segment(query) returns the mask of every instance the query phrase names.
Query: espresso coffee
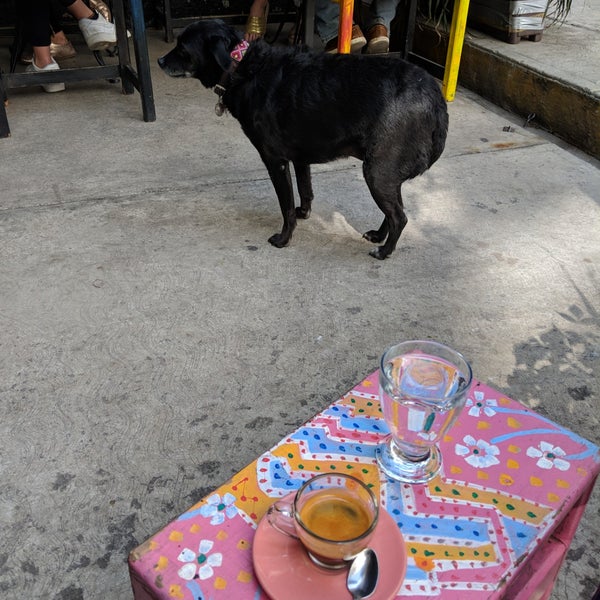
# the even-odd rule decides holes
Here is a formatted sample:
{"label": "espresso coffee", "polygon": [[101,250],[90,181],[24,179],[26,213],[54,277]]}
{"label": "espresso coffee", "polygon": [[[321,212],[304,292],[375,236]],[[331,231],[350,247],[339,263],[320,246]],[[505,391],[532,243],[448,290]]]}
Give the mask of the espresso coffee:
{"label": "espresso coffee", "polygon": [[378,521],[379,508],[376,498],[368,485],[348,474],[326,474],[318,475],[306,481],[299,489],[291,500],[285,498],[275,502],[270,506],[266,516],[270,525],[283,534],[299,540],[306,550],[311,560],[318,566],[330,569],[347,569],[348,562],[369,545]]}
{"label": "espresso coffee", "polygon": [[299,513],[300,519],[307,529],[319,537],[333,541],[346,541],[358,538],[368,530],[373,520],[373,516],[365,505],[347,491],[343,489],[323,489],[312,493],[303,503]]}

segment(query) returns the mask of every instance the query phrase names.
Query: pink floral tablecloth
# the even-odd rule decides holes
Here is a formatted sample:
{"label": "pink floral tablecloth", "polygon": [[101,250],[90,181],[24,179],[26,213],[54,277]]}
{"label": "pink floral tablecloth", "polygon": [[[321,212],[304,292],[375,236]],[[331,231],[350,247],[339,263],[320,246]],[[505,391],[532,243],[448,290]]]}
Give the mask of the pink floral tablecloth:
{"label": "pink floral tablecloth", "polygon": [[352,474],[370,484],[403,533],[408,557],[407,573],[397,598],[438,598],[446,600],[473,600],[499,598],[532,553],[549,539],[556,527],[589,492],[600,470],[600,450],[588,441],[475,380],[462,415],[441,444],[443,463],[441,474],[426,485],[407,485],[387,480],[377,468],[373,452],[388,432],[379,407],[377,373],[373,373],[347,394],[310,420],[132,552],[128,561],[136,600],[159,599],[203,600],[267,600],[253,573],[251,550],[256,525],[274,499],[287,495],[309,478],[323,472],[343,472]]}

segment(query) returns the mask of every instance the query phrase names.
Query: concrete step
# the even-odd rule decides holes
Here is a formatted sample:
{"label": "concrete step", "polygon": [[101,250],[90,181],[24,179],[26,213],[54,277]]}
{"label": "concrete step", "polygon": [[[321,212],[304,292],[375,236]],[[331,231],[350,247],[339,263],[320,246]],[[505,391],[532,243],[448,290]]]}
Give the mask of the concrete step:
{"label": "concrete step", "polygon": [[[519,43],[511,44],[471,27],[467,29],[459,74],[459,83],[503,108],[522,116],[530,125],[542,127],[594,157],[600,159],[600,6],[588,0],[573,0],[572,9],[565,23],[548,26],[538,42],[522,38]],[[427,23],[421,23],[415,34],[414,49],[416,54],[440,64],[444,64],[447,45],[447,36]]]}

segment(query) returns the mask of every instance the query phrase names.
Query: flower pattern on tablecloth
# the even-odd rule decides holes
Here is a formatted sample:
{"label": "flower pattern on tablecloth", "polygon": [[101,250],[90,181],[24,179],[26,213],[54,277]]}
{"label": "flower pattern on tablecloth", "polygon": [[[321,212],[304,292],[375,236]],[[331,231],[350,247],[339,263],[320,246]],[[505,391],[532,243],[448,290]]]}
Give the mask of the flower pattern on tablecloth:
{"label": "flower pattern on tablecloth", "polygon": [[469,407],[468,414],[469,416],[480,417],[482,412],[488,417],[493,417],[496,413],[495,409],[498,405],[497,399],[485,399],[483,391],[474,391],[474,400],[468,399],[466,403],[466,407]]}
{"label": "flower pattern on tablecloth", "polygon": [[176,559],[185,563],[177,572],[182,579],[189,581],[193,580],[197,575],[202,581],[211,577],[214,575],[213,567],[221,566],[222,562],[222,554],[218,553],[209,554],[214,544],[212,540],[202,539],[199,545],[198,554],[189,548],[185,548]]}
{"label": "flower pattern on tablecloth", "polygon": [[476,468],[484,468],[499,464],[497,456],[500,452],[499,448],[482,439],[476,440],[472,435],[468,435],[463,438],[463,442],[467,445],[455,444],[455,451],[457,455],[463,457],[467,463]]}
{"label": "flower pattern on tablecloth", "polygon": [[206,504],[201,507],[200,514],[204,517],[211,517],[210,525],[220,525],[225,521],[226,517],[230,519],[234,518],[238,514],[238,510],[235,505],[236,497],[229,493],[225,493],[222,498],[219,494],[214,494],[209,497]]}
{"label": "flower pattern on tablecloth", "polygon": [[564,459],[566,452],[558,446],[554,446],[550,443],[544,441],[540,441],[538,448],[530,446],[527,450],[527,456],[534,458],[538,458],[536,465],[543,469],[552,469],[553,467],[561,471],[567,471],[570,467],[570,463]]}

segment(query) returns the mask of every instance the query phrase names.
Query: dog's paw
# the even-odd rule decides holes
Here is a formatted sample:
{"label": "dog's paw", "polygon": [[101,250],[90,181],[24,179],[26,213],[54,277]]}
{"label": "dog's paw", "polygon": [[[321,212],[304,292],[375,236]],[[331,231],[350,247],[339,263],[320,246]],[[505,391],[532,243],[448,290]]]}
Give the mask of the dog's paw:
{"label": "dog's paw", "polygon": [[295,208],[296,217],[302,219],[308,219],[310,215],[311,211],[310,208],[300,207]]}
{"label": "dog's paw", "polygon": [[371,256],[379,260],[384,260],[390,255],[383,251],[383,247],[382,246],[380,247],[376,247],[374,248],[369,252],[370,256]]}
{"label": "dog's paw", "polygon": [[278,248],[285,247],[289,242],[290,236],[285,236],[280,233],[277,234],[275,234],[268,239],[269,243]]}
{"label": "dog's paw", "polygon": [[368,231],[363,234],[363,238],[373,243],[379,243],[383,242],[386,236],[381,234],[379,231],[375,230],[371,230],[369,231]]}

